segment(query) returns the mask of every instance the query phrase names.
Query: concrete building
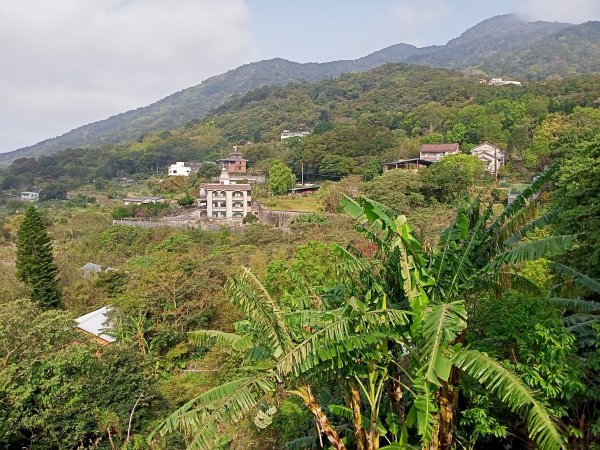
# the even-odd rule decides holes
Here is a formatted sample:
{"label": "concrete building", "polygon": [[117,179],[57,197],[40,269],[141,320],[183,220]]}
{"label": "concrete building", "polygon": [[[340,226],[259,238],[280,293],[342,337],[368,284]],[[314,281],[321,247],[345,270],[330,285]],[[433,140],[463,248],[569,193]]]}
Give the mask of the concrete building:
{"label": "concrete building", "polygon": [[131,197],[123,199],[123,204],[126,206],[132,204],[149,204],[164,203],[165,201],[166,200],[162,197],[158,196],[153,196],[149,197]]}
{"label": "concrete building", "polygon": [[20,194],[20,198],[21,200],[30,201],[37,201],[39,198],[39,193],[37,192],[21,192]]}
{"label": "concrete building", "polygon": [[487,83],[488,85],[495,86],[500,86],[511,85],[520,86],[523,84],[519,81],[513,80],[504,80],[501,78],[491,78]]}
{"label": "concrete building", "polygon": [[282,141],[289,138],[298,137],[302,138],[303,137],[310,135],[310,132],[304,131],[295,131],[283,130],[283,131],[280,136],[281,141]]}
{"label": "concrete building", "polygon": [[223,158],[216,161],[218,165],[221,170],[225,169],[228,173],[233,174],[246,174],[247,168],[247,160],[243,158],[242,153],[238,151],[238,147],[234,145],[234,152],[231,153],[228,158]]}
{"label": "concrete building", "polygon": [[199,199],[200,218],[216,220],[241,220],[252,211],[251,206],[251,184],[236,184],[231,182],[226,168],[224,167],[218,183],[205,183],[200,186]]}
{"label": "concrete building", "polygon": [[497,147],[487,142],[486,142],[472,149],[471,154],[477,157],[484,162],[486,171],[493,175],[497,175],[498,171],[506,163],[506,155],[504,151]]}
{"label": "concrete building", "polygon": [[438,162],[446,156],[452,154],[456,154],[460,153],[459,144],[457,143],[447,143],[443,144],[422,144],[420,148],[419,157],[420,159],[429,161],[434,162]]}
{"label": "concrete building", "polygon": [[201,164],[197,163],[185,162],[177,162],[170,165],[168,169],[168,176],[184,176],[186,177],[190,175],[190,173],[195,172],[200,168]]}

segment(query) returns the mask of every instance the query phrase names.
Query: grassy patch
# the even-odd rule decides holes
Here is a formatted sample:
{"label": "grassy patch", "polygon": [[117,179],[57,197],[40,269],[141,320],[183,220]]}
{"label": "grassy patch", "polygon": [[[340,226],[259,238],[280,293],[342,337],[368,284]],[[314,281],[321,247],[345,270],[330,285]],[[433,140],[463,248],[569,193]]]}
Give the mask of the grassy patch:
{"label": "grassy patch", "polygon": [[323,211],[315,196],[296,196],[294,197],[282,196],[280,197],[272,197],[259,200],[262,205],[270,209],[291,211],[312,212],[316,212]]}

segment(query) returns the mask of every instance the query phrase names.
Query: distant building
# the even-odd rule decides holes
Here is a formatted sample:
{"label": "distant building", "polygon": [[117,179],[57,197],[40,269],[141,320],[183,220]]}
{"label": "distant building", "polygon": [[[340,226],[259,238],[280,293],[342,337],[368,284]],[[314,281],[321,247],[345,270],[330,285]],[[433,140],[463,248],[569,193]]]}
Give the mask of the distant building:
{"label": "distant building", "polygon": [[501,78],[492,78],[486,83],[489,85],[496,86],[513,85],[520,86],[523,84],[519,81],[511,80],[504,80]]}
{"label": "distant building", "polygon": [[486,142],[472,149],[471,154],[477,157],[484,162],[486,171],[494,175],[497,175],[498,171],[505,163],[506,156],[504,151],[497,147],[487,142]]}
{"label": "distant building", "polygon": [[168,176],[184,176],[186,177],[190,175],[190,173],[197,171],[202,164],[197,163],[187,162],[177,162],[170,165],[168,169]]}
{"label": "distant building", "polygon": [[199,197],[200,218],[222,220],[243,219],[246,215],[252,211],[251,206],[251,184],[236,184],[231,182],[226,168],[224,167],[218,183],[205,183],[200,186]]}
{"label": "distant building", "polygon": [[101,265],[89,262],[88,262],[79,269],[82,270],[84,278],[88,278],[90,276],[94,274],[101,273],[103,270]]}
{"label": "distant building", "polygon": [[429,166],[435,163],[429,160],[418,158],[413,158],[411,159],[407,159],[390,162],[384,164],[383,169],[384,173],[390,170],[399,169],[403,169],[417,171],[422,168],[430,167]]}
{"label": "distant building", "polygon": [[109,322],[108,315],[112,309],[108,306],[104,307],[89,313],[75,319],[76,323],[77,323],[76,328],[93,337],[95,341],[100,344],[105,345],[116,341],[116,338],[104,332],[112,329],[112,324]]}
{"label": "distant building", "polygon": [[158,196],[152,196],[148,197],[131,197],[123,199],[123,202],[125,206],[132,204],[151,204],[164,203],[165,201],[166,200],[162,197]]}
{"label": "distant building", "polygon": [[39,198],[39,193],[37,192],[21,192],[20,195],[20,199],[26,201],[37,201]]}
{"label": "distant building", "polygon": [[319,190],[320,186],[310,185],[306,185],[306,184],[303,186],[299,186],[288,189],[287,190],[287,194],[291,196],[300,195],[309,195],[314,193]]}
{"label": "distant building", "polygon": [[304,131],[295,131],[283,130],[280,137],[281,141],[285,140],[286,139],[296,137],[301,137],[299,138],[305,137],[311,134],[310,132]]}
{"label": "distant building", "polygon": [[432,162],[438,162],[446,156],[452,154],[456,154],[460,153],[459,144],[457,143],[446,143],[444,144],[422,144],[420,148],[419,155],[420,159]]}
{"label": "distant building", "polygon": [[221,170],[225,169],[228,173],[233,174],[245,174],[247,169],[247,160],[243,158],[242,152],[237,151],[238,147],[234,145],[234,152],[231,153],[228,158],[223,158],[216,161]]}

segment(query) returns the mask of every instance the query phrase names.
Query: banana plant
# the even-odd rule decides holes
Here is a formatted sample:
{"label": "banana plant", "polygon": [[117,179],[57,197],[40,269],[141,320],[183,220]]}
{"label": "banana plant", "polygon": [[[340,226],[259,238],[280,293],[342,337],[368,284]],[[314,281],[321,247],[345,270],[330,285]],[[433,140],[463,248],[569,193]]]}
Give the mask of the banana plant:
{"label": "banana plant", "polygon": [[505,288],[536,290],[536,285],[515,273],[514,264],[562,254],[572,246],[576,239],[574,235],[556,236],[540,240],[523,242],[522,238],[529,232],[550,222],[556,213],[552,211],[539,217],[535,195],[552,174],[549,170],[497,216],[493,217],[491,205],[484,208],[478,199],[462,204],[452,224],[441,233],[438,244],[428,251],[418,241],[404,216],[393,218],[383,205],[363,197],[356,201],[346,197],[342,202],[343,209],[357,221],[359,230],[379,247],[378,257],[386,272],[384,279],[396,278],[403,290],[389,303],[407,307],[411,319],[410,336],[402,349],[411,349],[398,364],[405,368],[409,382],[404,389],[413,396],[412,405],[403,426],[416,428],[422,448],[439,449],[454,449],[459,392],[459,373],[464,373],[483,384],[491,394],[495,394],[512,410],[523,415],[531,436],[541,448],[565,448],[565,439],[557,429],[556,420],[544,405],[517,376],[491,357],[463,346],[468,323],[466,300],[478,297],[484,289],[500,294]]}

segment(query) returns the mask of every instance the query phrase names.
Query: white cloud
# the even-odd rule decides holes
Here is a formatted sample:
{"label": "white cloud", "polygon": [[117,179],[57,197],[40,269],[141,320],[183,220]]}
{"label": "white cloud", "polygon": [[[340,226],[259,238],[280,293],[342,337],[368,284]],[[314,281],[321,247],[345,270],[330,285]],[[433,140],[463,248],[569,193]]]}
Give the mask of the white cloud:
{"label": "white cloud", "polygon": [[249,32],[249,10],[244,0],[88,0],[23,0],[0,2],[0,57],[3,65],[0,75],[0,151],[8,151],[62,133],[80,125],[147,104],[183,88],[197,84],[204,79],[255,59],[257,54]]}
{"label": "white cloud", "polygon": [[522,0],[519,4],[517,11],[532,19],[537,20],[552,21],[572,23],[580,23],[592,20],[600,20],[600,0]]}
{"label": "white cloud", "polygon": [[403,42],[419,46],[429,45],[435,42],[428,41],[428,37],[435,39],[437,33],[428,33],[426,30],[431,27],[443,26],[444,21],[448,19],[452,12],[446,0],[424,0],[420,1],[404,0],[397,0],[391,6],[386,20],[389,23],[382,29],[394,34],[393,35],[395,42]]}

